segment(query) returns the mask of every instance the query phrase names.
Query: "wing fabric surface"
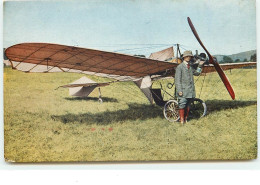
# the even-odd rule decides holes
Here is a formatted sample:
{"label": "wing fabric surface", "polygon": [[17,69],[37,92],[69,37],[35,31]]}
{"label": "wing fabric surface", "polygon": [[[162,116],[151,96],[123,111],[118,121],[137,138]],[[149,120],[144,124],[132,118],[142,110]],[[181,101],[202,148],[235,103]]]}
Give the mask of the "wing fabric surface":
{"label": "wing fabric surface", "polygon": [[73,72],[106,77],[113,78],[121,81],[126,80],[131,80],[135,79],[156,73],[166,71],[164,70],[176,67],[178,65],[173,63],[150,59],[137,57],[116,53],[82,48],[62,45],[45,43],[22,43],[10,47],[6,49],[5,54],[12,63],[12,67],[18,70],[26,72]]}

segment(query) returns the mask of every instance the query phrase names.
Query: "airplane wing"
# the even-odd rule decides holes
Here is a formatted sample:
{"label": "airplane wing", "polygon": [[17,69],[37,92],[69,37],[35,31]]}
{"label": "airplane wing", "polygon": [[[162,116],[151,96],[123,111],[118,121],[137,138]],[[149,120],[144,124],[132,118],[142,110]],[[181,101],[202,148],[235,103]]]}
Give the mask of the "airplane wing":
{"label": "airplane wing", "polygon": [[13,68],[21,71],[28,72],[73,72],[86,74],[112,78],[122,81],[127,80],[131,80],[165,71],[167,69],[172,69],[179,64],[174,63],[151,59],[116,53],[76,47],[46,43],[23,43],[21,44],[14,45],[6,49],[5,54],[12,64]]}
{"label": "airplane wing", "polygon": [[[227,70],[239,68],[250,66],[255,66],[256,64],[256,62],[242,62],[240,63],[232,63],[218,64],[221,66],[222,70]],[[214,66],[215,65],[210,64],[209,65],[205,65],[203,68],[202,73],[207,73],[216,72],[216,70]]]}

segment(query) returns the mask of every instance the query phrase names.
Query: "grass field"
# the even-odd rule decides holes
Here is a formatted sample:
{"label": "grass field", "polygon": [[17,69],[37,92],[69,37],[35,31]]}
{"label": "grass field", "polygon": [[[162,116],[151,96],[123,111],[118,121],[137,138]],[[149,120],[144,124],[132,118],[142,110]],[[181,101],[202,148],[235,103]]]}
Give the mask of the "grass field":
{"label": "grass field", "polygon": [[[196,83],[197,96],[206,102],[208,109],[207,116],[198,120],[191,120],[183,127],[176,123],[170,123],[163,117],[162,108],[155,105],[150,105],[148,101],[138,88],[131,82],[118,83],[102,88],[102,92],[104,103],[97,103],[98,90],[96,88],[88,99],[69,97],[67,88],[55,90],[58,86],[67,84],[83,76],[79,74],[57,73],[25,73],[6,68],[4,68],[4,137],[5,157],[7,161],[24,162],[61,161],[111,161],[188,160],[216,160],[253,159],[257,158],[257,114],[256,69],[239,69],[226,72],[236,93],[236,100],[232,101],[217,74],[210,74],[205,77],[201,76]],[[89,78],[99,82],[109,81],[95,76]],[[173,80],[163,80],[164,85]],[[155,83],[154,87],[159,87],[159,83]]]}

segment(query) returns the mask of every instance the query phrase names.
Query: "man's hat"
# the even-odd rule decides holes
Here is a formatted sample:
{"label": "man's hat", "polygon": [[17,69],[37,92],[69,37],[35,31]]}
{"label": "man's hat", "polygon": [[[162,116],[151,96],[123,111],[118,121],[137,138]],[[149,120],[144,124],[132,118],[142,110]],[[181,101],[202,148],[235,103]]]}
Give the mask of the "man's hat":
{"label": "man's hat", "polygon": [[184,51],[183,56],[183,58],[186,57],[190,56],[193,57],[192,52],[193,51],[188,50],[186,51]]}

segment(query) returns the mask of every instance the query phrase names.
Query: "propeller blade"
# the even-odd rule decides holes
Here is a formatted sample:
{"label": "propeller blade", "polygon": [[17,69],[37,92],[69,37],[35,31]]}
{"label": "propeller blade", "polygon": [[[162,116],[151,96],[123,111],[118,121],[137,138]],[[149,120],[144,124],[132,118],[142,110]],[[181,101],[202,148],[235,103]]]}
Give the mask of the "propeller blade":
{"label": "propeller blade", "polygon": [[227,77],[218,63],[219,62],[216,62],[203,44],[199,37],[199,36],[195,28],[192,23],[190,18],[188,17],[187,19],[190,27],[193,33],[197,40],[200,44],[207,54],[209,58],[209,62],[214,65],[215,68],[221,79],[230,95],[233,100],[235,99],[235,94],[233,89]]}

